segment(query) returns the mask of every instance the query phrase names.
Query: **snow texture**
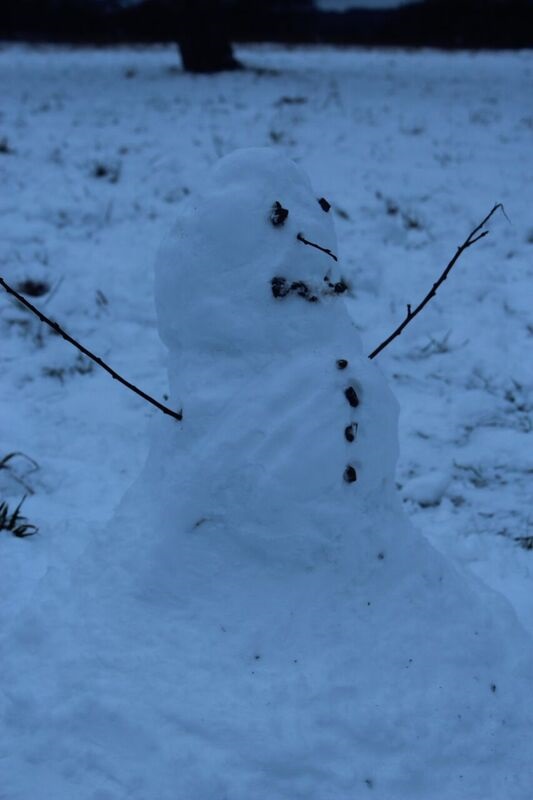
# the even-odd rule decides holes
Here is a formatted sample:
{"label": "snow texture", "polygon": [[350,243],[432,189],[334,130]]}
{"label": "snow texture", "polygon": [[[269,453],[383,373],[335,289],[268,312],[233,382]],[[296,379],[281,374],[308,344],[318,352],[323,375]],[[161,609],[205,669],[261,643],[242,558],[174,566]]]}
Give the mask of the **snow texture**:
{"label": "snow texture", "polygon": [[[1,399],[4,450],[24,450],[41,462],[38,474],[22,463],[0,473],[2,492],[12,500],[25,482],[37,491],[26,508],[43,533],[24,543],[0,533],[1,589],[0,795],[13,800],[127,800],[358,800],[367,796],[390,800],[529,800],[531,788],[532,656],[530,640],[505,601],[466,572],[475,571],[507,593],[528,625],[529,553],[496,532],[503,521],[517,536],[528,509],[528,376],[520,352],[504,350],[508,340],[522,344],[526,327],[528,220],[520,204],[510,211],[516,227],[500,227],[437,299],[380,360],[401,399],[403,455],[398,472],[405,507],[447,557],[411,528],[394,490],[398,407],[377,364],[368,362],[358,332],[374,346],[416,292],[432,280],[460,220],[468,232],[495,200],[525,196],[531,125],[520,104],[531,68],[528,54],[482,56],[252,49],[244,54],[262,66],[282,62],[284,78],[267,73],[194,80],[173,72],[171,51],[34,51],[8,47],[0,56],[7,86],[3,124],[8,138],[2,160],[2,266],[7,279],[39,278],[55,287],[40,301],[143,387],[165,392],[163,356],[154,327],[148,267],[164,226],[179,217],[159,255],[156,278],[157,323],[168,350],[169,404],[184,411],[183,423],[161,417],[83,363],[12,304],[2,307],[2,360],[7,390]],[[145,465],[108,525],[102,525],[146,457],[142,415],[152,416],[151,448]],[[276,142],[276,152],[250,151],[232,154],[206,175],[215,156],[264,139]],[[304,153],[320,192],[285,155]],[[297,234],[339,256],[339,261],[297,238]],[[350,464],[358,480],[344,480]],[[317,118],[328,121],[317,138]],[[342,234],[336,244],[333,214]]]}

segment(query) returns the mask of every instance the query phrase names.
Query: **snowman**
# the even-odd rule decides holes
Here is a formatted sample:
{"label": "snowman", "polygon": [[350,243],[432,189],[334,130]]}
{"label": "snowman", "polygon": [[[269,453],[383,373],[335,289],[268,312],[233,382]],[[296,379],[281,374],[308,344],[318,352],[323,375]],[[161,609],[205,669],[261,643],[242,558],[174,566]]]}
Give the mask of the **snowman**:
{"label": "snowman", "polygon": [[[183,715],[182,735],[195,728],[194,761],[181,764],[186,797],[270,800],[302,798],[346,800],[367,796],[432,800],[526,798],[533,781],[533,769],[527,731],[532,721],[531,649],[511,610],[496,595],[457,571],[410,527],[402,512],[394,488],[398,407],[379,368],[363,354],[360,339],[343,300],[351,288],[341,268],[329,201],[315,193],[303,170],[271,149],[252,149],[235,152],[220,161],[202,193],[188,201],[160,252],[156,267],[155,293],[160,335],[166,345],[172,406],[184,409],[181,424],[160,418],[144,473],[128,494],[117,516],[121,529],[140,536],[146,560],[135,588],[168,628],[169,613],[175,617],[180,663],[170,696]],[[138,554],[128,561],[127,573],[139,575]]]}
{"label": "snowman", "polygon": [[[380,371],[363,356],[360,340],[343,300],[350,288],[340,268],[330,203],[314,193],[308,179],[296,164],[269,150],[251,149],[232,154],[218,163],[206,192],[188,205],[161,251],[156,269],[156,299],[160,334],[169,351],[169,373],[173,403],[184,409],[183,425],[171,436],[173,453],[162,460],[180,472],[188,509],[182,509],[179,517],[190,525],[225,519],[230,525],[234,515],[263,526],[265,534],[275,510],[278,531],[284,530],[284,556],[292,546],[290,530],[299,527],[297,520],[333,519],[339,513],[348,523],[358,508],[391,508],[397,444],[397,407]],[[337,523],[318,524],[317,535],[324,545],[336,538]]]}
{"label": "snowman", "polygon": [[[27,648],[18,670],[30,693],[36,673],[46,688],[46,706],[20,705],[20,737],[6,736],[3,755],[26,781],[26,795],[4,788],[10,796],[36,797],[43,785],[51,797],[112,800],[328,800],[528,800],[532,788],[533,650],[509,607],[499,597],[453,567],[408,525],[393,489],[397,443],[397,405],[378,367],[366,358],[343,300],[350,289],[339,260],[329,202],[315,193],[302,169],[272,150],[238,151],[220,161],[201,194],[187,201],[157,260],[155,292],[160,335],[167,346],[171,404],[183,410],[183,420],[157,419],[148,461],[106,531],[96,532],[72,573],[73,592],[57,623],[55,602],[44,604],[51,636],[35,640],[27,626],[18,633],[17,648]],[[63,630],[60,648],[51,635]]]}

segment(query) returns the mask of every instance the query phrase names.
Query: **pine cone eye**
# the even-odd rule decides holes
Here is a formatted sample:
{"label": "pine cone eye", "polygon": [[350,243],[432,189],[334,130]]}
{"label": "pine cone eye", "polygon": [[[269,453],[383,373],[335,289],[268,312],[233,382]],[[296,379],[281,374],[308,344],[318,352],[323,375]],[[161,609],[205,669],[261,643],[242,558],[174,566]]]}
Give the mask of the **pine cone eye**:
{"label": "pine cone eye", "polygon": [[270,216],[270,220],[273,226],[279,226],[284,224],[289,214],[289,210],[284,208],[279,201],[275,201],[271,209]]}

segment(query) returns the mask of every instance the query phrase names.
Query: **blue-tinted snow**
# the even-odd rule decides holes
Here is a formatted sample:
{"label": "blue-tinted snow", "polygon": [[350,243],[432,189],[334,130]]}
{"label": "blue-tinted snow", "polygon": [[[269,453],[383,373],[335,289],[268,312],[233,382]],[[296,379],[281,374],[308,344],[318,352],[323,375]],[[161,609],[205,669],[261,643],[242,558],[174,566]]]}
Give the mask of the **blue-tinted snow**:
{"label": "blue-tinted snow", "polygon": [[[48,280],[54,291],[38,302],[128,377],[161,398],[167,389],[165,353],[157,335],[152,297],[153,262],[162,237],[171,227],[184,198],[202,188],[211,164],[237,147],[269,144],[306,165],[318,194],[333,203],[341,263],[354,288],[348,305],[369,352],[428,288],[460,242],[496,201],[503,201],[512,224],[494,217],[490,235],[465,255],[430,306],[379,359],[401,406],[399,482],[405,508],[421,531],[462,570],[476,573],[510,598],[523,624],[532,626],[530,553],[517,547],[513,538],[531,533],[531,376],[526,354],[530,339],[531,153],[533,122],[527,106],[533,65],[529,53],[484,55],[261,48],[243,49],[241,57],[260,67],[281,67],[281,73],[188,78],[175,69],[175,50],[64,51],[5,48],[0,55],[4,88],[0,132],[9,145],[1,156],[0,230],[2,275],[13,283],[27,277]],[[527,739],[513,723],[506,732],[500,711],[510,703],[527,714],[529,693],[512,699],[524,676],[502,683],[525,633],[513,633],[513,646],[479,661],[480,648],[465,649],[464,676],[476,669],[481,684],[458,689],[477,702],[486,732],[493,714],[494,750],[475,751],[478,733],[448,719],[449,749],[430,750],[439,734],[428,715],[417,715],[397,743],[421,734],[427,759],[405,766],[403,751],[395,764],[382,733],[404,725],[403,690],[382,697],[383,725],[375,725],[379,666],[418,669],[419,684],[407,674],[400,687],[429,687],[432,662],[404,662],[406,617],[397,618],[382,598],[411,584],[394,582],[400,573],[412,582],[414,627],[422,618],[419,566],[427,550],[397,547],[364,566],[374,540],[367,531],[358,566],[361,585],[374,591],[360,615],[367,633],[375,631],[372,669],[362,671],[358,725],[368,721],[367,748],[351,758],[353,685],[338,689],[334,704],[328,704],[325,676],[282,661],[291,650],[265,650],[265,624],[256,631],[219,620],[224,597],[241,623],[254,586],[248,572],[239,609],[234,581],[226,587],[215,570],[224,526],[210,530],[216,560],[201,565],[213,578],[206,591],[212,630],[191,623],[190,606],[172,579],[180,568],[179,554],[163,545],[138,577],[140,541],[106,523],[145,461],[154,411],[96,370],[84,375],[73,351],[4,298],[1,309],[3,387],[0,422],[3,452],[22,450],[39,461],[40,473],[27,476],[36,493],[26,503],[27,514],[41,526],[41,536],[22,542],[0,533],[3,690],[0,785],[9,798],[63,798],[184,797],[239,796],[235,776],[253,797],[314,796],[322,800],[334,780],[347,792],[380,794],[403,776],[405,797],[461,798],[461,780],[485,764],[479,797],[527,798]],[[233,752],[228,735],[252,706],[273,697],[280,710],[300,696],[307,713],[316,713],[309,697],[324,698],[322,742],[309,735],[308,718],[266,712]],[[273,564],[256,575],[257,619],[281,618],[286,607]],[[440,606],[431,592],[436,630],[467,630],[456,601],[465,588],[461,578],[450,592],[448,571]],[[323,586],[292,574],[288,583],[314,607],[344,609],[338,595],[326,607]],[[23,490],[2,470],[2,494],[15,503]],[[306,656],[322,654],[303,626],[297,646]],[[433,668],[442,673],[454,646],[444,637]],[[228,723],[239,651],[241,696]],[[497,628],[503,618],[488,599],[484,626]],[[204,776],[193,795],[179,786],[184,774]],[[187,554],[190,586],[198,586],[193,539]],[[326,658],[313,663],[333,666],[336,681],[347,665]],[[199,704],[205,704],[211,727],[194,718]],[[339,634],[350,632],[339,613]],[[518,735],[513,757],[504,755]],[[411,574],[401,555],[416,564]],[[326,649],[336,641],[324,632]],[[279,742],[289,757],[279,759]]]}

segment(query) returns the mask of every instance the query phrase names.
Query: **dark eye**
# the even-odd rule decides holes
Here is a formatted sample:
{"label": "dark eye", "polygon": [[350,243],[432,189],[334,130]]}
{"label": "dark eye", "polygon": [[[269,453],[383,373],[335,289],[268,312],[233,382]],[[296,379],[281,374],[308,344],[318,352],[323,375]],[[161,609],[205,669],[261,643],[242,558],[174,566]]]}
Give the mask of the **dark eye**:
{"label": "dark eye", "polygon": [[271,223],[275,226],[279,226],[284,224],[289,214],[288,210],[282,207],[281,203],[279,201],[275,201],[271,209],[270,215],[270,219]]}
{"label": "dark eye", "polygon": [[322,197],[318,199],[319,206],[320,205],[324,212],[328,213],[332,205],[323,197]]}

